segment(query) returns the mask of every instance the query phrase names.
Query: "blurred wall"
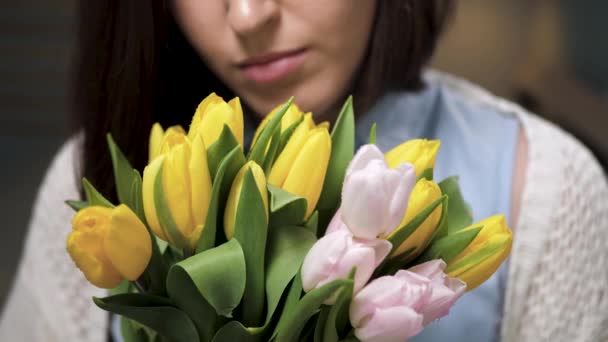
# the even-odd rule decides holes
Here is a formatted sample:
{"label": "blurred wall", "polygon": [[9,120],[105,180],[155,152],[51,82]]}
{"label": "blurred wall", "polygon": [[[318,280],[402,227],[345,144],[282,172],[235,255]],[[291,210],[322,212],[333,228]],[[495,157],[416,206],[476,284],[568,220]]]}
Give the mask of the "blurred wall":
{"label": "blurred wall", "polygon": [[2,166],[0,170],[0,216],[2,220],[2,238],[0,242],[0,303],[2,303],[15,271],[33,200],[42,176],[53,155],[66,136],[66,90],[68,54],[72,37],[73,1],[20,0],[0,2],[0,45],[2,49],[0,56],[0,153],[2,157]]}

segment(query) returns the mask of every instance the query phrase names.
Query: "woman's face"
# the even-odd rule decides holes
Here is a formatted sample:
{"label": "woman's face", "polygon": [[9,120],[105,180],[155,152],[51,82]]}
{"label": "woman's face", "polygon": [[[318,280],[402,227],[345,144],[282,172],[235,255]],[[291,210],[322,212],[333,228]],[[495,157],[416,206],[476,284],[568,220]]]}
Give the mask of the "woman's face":
{"label": "woman's face", "polygon": [[297,104],[305,111],[312,111],[315,116],[330,119],[352,85],[358,68],[364,58],[372,28],[376,4],[376,0],[174,0],[174,13],[187,38],[212,70],[259,115],[265,115],[275,106],[294,96]]}

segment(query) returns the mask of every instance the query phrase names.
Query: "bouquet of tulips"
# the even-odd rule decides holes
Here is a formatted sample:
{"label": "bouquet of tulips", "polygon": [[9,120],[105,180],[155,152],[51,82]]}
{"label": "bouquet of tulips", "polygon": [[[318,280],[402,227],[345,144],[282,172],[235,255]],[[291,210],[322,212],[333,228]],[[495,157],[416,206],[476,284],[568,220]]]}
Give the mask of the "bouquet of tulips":
{"label": "bouquet of tulips", "polygon": [[304,113],[290,100],[276,108],[260,123],[249,149],[244,148],[243,114],[238,97],[227,103],[213,93],[199,104],[188,131],[178,126],[165,128],[154,124],[149,138],[149,163],[141,175],[130,164],[109,134],[108,143],[113,163],[118,205],[107,200],[84,178],[85,201],[66,201],[76,211],[66,245],[72,260],[94,286],[111,289],[109,297],[92,299],[97,306],[121,317],[121,332],[125,341],[335,341],[403,341],[420,332],[426,325],[444,316],[459,297],[488,279],[509,255],[512,237],[501,214],[473,224],[470,210],[460,193],[456,176],[435,183],[432,172],[440,141],[410,140],[384,154],[375,146],[376,128],[371,128],[369,143],[356,150],[352,98],[345,102],[331,131],[328,123],[315,124],[311,113]]}

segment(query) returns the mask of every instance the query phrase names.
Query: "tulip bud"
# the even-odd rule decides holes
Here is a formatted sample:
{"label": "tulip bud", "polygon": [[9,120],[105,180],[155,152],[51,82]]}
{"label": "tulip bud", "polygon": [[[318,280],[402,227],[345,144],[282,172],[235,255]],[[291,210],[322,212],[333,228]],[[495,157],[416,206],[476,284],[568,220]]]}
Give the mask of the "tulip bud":
{"label": "tulip bud", "polygon": [[433,260],[415,267],[408,270],[401,270],[393,276],[384,276],[376,279],[366,286],[354,296],[349,311],[351,323],[355,330],[355,335],[361,342],[375,341],[400,342],[418,334],[426,324],[447,314],[449,309],[464,292],[465,284],[457,279],[447,277],[443,272],[445,265],[441,260]]}
{"label": "tulip bud", "polygon": [[164,131],[162,127],[159,123],[155,123],[152,127],[149,138],[149,156],[148,163],[150,163],[159,155],[160,149],[164,135]]}
{"label": "tulip bud", "polygon": [[306,219],[312,214],[320,197],[331,153],[331,138],[326,125],[315,126],[310,114],[306,114],[304,119],[297,127],[272,167],[268,179],[269,183],[279,187],[288,192],[302,197],[307,200],[307,206]]}
{"label": "tulip bud", "polygon": [[[374,271],[389,253],[392,247],[390,242],[382,239],[366,240],[356,239],[348,230],[340,230],[327,235],[317,241],[309,251],[303,263],[301,271],[303,290],[307,292],[320,287],[334,280],[348,277],[352,269],[356,267],[356,271],[354,279],[354,290],[356,294],[368,281]],[[337,299],[333,296],[325,304],[332,304]]]}
{"label": "tulip bud", "polygon": [[[305,115],[295,103],[292,103],[284,115],[281,120],[280,129],[281,133],[299,120]],[[261,122],[256,130],[253,140],[252,145],[256,142],[259,136],[268,123],[276,114],[283,106],[283,103],[273,109]],[[306,113],[306,115],[313,115],[310,113]]]}
{"label": "tulip bud", "polygon": [[[408,259],[414,258],[420,254],[428,244],[429,240],[438,227],[442,214],[442,206],[440,203],[423,222],[399,247],[392,255],[396,256],[414,248],[412,252],[408,255]],[[443,195],[437,183],[423,178],[418,181],[414,187],[410,196],[406,212],[401,222],[398,227],[402,228],[427,207],[436,201]],[[389,237],[395,234],[400,229],[396,229]]]}
{"label": "tulip bud", "polygon": [[230,190],[224,214],[224,231],[227,238],[229,241],[234,236],[237,211],[239,204],[245,176],[248,171],[251,171],[265,208],[266,214],[268,220],[268,198],[266,178],[263,170],[258,164],[252,161],[249,161],[242,167],[236,175]]}
{"label": "tulip bud", "polygon": [[88,281],[100,288],[114,288],[124,279],[134,281],[142,274],[150,261],[152,250],[151,239],[147,229],[139,219],[126,205],[122,204],[112,209],[98,206],[90,206],[79,211],[72,220],[73,229],[67,237],[67,251],[77,266],[84,274]]}
{"label": "tulip bud", "polygon": [[510,252],[512,243],[512,234],[503,215],[494,215],[462,230],[472,229],[483,226],[477,235],[469,245],[459,254],[452,260],[448,264],[446,271],[450,276],[458,278],[466,282],[468,291],[477,287],[488,279],[499,267],[508,256]]}
{"label": "tulip bud", "polygon": [[394,148],[385,155],[387,162],[391,168],[395,168],[400,164],[406,162],[413,164],[416,170],[416,176],[418,176],[427,169],[434,168],[436,156],[440,146],[440,140],[413,139],[415,140],[410,140]]}
{"label": "tulip bud", "polygon": [[160,151],[160,155],[149,165],[144,169],[142,189],[145,216],[151,228],[158,237],[181,249],[194,250],[204,227],[211,195],[212,184],[203,139],[197,135],[192,142],[179,130],[167,130]]}
{"label": "tulip bud", "polygon": [[381,235],[385,236],[390,234],[398,225],[406,211],[409,196],[415,182],[414,169],[410,164],[405,163],[394,169],[389,168],[382,153],[375,145],[363,145],[356,154],[347,170],[342,191],[341,215],[345,224],[356,237],[368,239],[373,239]]}
{"label": "tulip bud", "polygon": [[244,134],[244,129],[243,114],[239,98],[236,97],[227,103],[220,97],[214,93],[210,93],[198,106],[192,120],[187,137],[193,142],[194,137],[199,134],[202,136],[205,146],[209,147],[218,139],[223,129],[224,125],[227,125],[241,146],[243,146]]}

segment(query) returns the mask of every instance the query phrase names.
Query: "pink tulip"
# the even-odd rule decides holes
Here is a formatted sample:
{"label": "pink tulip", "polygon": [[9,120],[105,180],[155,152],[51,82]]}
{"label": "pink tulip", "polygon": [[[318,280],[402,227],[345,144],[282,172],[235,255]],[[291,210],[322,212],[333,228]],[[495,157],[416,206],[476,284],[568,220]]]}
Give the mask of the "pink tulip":
{"label": "pink tulip", "polygon": [[449,309],[460,296],[465,292],[466,286],[463,282],[446,276],[443,272],[446,264],[440,260],[434,260],[414,267],[409,270],[400,270],[396,275],[377,278],[355,295],[350,307],[350,319],[355,331],[356,337],[363,342],[401,342],[420,333],[426,324],[447,314]]}
{"label": "pink tulip", "polygon": [[[359,291],[369,280],[374,271],[389,253],[392,247],[391,243],[383,239],[367,240],[356,239],[348,230],[340,230],[326,235],[315,243],[306,256],[301,269],[303,290],[308,292],[315,288],[320,287],[336,279],[347,278],[352,269],[356,266],[356,271],[354,279],[354,292]],[[332,304],[336,300],[335,296],[326,301],[326,304]]]}
{"label": "pink tulip", "polygon": [[356,237],[368,239],[373,239],[379,236],[386,236],[396,229],[400,223],[407,207],[409,197],[416,180],[414,167],[408,163],[403,163],[394,169],[390,169],[381,151],[374,145],[365,145],[360,148],[348,167],[342,191],[341,217],[343,221]]}

